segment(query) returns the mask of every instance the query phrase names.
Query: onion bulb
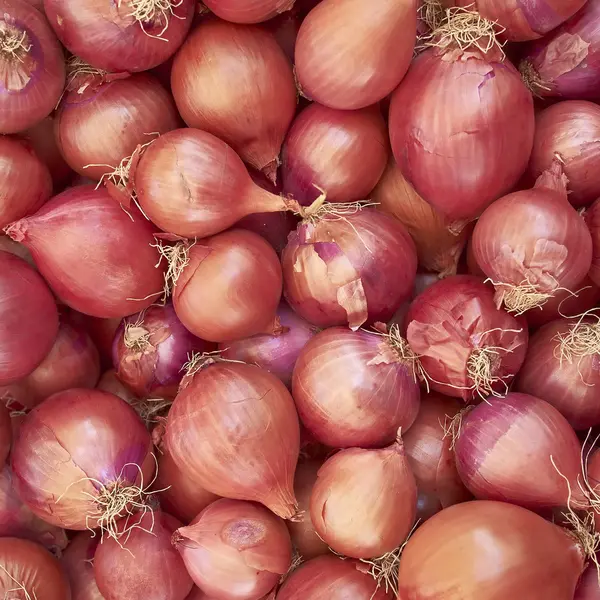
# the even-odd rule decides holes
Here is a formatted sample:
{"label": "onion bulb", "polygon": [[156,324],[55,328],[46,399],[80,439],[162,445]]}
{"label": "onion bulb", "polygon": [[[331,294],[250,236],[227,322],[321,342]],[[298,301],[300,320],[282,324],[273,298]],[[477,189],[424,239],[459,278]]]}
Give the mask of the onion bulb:
{"label": "onion bulb", "polygon": [[100,593],[95,579],[93,562],[96,550],[100,542],[99,538],[86,531],[77,534],[70,542],[68,547],[61,558],[61,564],[69,580],[71,591],[72,600],[106,600]]}
{"label": "onion bulb", "polygon": [[[589,277],[596,286],[600,286],[600,197],[584,214],[586,223],[592,238],[592,261],[591,268],[589,272]],[[574,314],[579,314],[583,311],[579,311],[580,312]]]}
{"label": "onion bulb", "polygon": [[207,0],[204,4],[209,10],[222,19],[236,23],[245,23],[249,24],[262,22],[270,19],[291,9],[294,4],[294,0],[256,0],[249,2],[246,0]]}

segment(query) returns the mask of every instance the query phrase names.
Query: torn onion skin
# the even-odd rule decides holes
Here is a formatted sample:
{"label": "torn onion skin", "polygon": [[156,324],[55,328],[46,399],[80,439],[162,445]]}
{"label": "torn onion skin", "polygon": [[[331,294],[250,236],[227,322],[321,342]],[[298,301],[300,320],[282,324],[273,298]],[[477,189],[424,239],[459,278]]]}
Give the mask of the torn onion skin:
{"label": "torn onion skin", "polygon": [[253,0],[249,2],[246,0],[207,0],[204,4],[212,12],[223,20],[237,23],[250,24],[263,22],[268,20],[291,9],[294,5],[294,0]]}
{"label": "torn onion skin", "polygon": [[101,594],[96,583],[93,562],[96,550],[100,543],[99,536],[95,536],[86,530],[75,535],[69,544],[61,559],[61,564],[68,577],[71,589],[72,600],[107,600]]}
{"label": "torn onion skin", "polygon": [[592,252],[592,263],[589,273],[589,277],[596,286],[600,286],[600,198],[592,204],[592,205],[584,214],[585,220],[591,235],[593,251]]}

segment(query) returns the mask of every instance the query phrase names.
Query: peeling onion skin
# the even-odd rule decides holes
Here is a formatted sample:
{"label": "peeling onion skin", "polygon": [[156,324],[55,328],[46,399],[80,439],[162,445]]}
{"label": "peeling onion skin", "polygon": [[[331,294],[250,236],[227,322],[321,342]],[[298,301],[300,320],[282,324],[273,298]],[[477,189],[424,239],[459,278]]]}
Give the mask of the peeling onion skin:
{"label": "peeling onion skin", "polygon": [[252,24],[267,21],[272,18],[291,9],[294,5],[294,0],[207,0],[204,4],[217,16],[226,21],[237,23]]}
{"label": "peeling onion skin", "polygon": [[571,533],[518,506],[499,502],[474,501],[453,506],[434,516],[415,532],[404,549],[399,570],[399,599],[442,598],[446,600],[493,600],[525,597],[529,600],[572,600],[579,577],[585,568],[585,555],[579,542]]}
{"label": "peeling onion skin", "polygon": [[61,564],[69,580],[71,591],[71,600],[106,600],[101,594],[96,583],[94,572],[93,561],[97,548],[100,542],[98,536],[94,537],[87,531],[78,533],[72,540],[61,558]]}
{"label": "peeling onion skin", "polygon": [[366,4],[360,0],[322,0],[305,18],[300,28],[296,42],[295,53],[296,74],[301,93],[310,99],[332,108],[343,109],[359,109],[374,104],[392,92],[404,77],[411,61],[416,38],[416,26],[417,6],[416,0],[383,0],[374,5]]}
{"label": "peeling onion skin", "polygon": [[518,72],[497,48],[485,54],[474,48],[463,51],[451,43],[446,50],[431,48],[421,53],[413,62],[407,75],[392,96],[389,117],[390,138],[395,159],[401,171],[420,196],[451,221],[469,221],[480,215],[485,207],[512,189],[526,169],[532,146],[535,126],[532,95],[523,83]]}

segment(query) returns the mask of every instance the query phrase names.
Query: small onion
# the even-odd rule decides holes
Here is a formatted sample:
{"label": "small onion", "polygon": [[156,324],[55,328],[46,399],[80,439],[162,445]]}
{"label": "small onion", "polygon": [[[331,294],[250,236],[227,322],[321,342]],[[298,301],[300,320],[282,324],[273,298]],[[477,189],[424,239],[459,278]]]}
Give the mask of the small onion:
{"label": "small onion", "polygon": [[592,264],[588,275],[595,285],[600,286],[600,197],[585,213],[585,219],[589,229],[592,239],[593,252],[592,253]]}
{"label": "small onion", "polygon": [[257,600],[269,592],[289,569],[292,557],[290,537],[284,522],[261,505],[236,500],[220,499],[208,506],[189,526],[180,528],[173,534],[173,544],[180,554],[194,582],[206,593],[222,600]]}
{"label": "small onion", "polygon": [[208,9],[222,19],[236,23],[245,23],[250,24],[266,21],[274,17],[291,9],[294,4],[294,0],[253,0],[249,3],[248,0],[206,0],[204,3]]}
{"label": "small onion", "polygon": [[97,547],[100,543],[98,536],[90,535],[88,531],[78,533],[71,541],[68,546],[61,559],[61,563],[66,574],[69,580],[71,591],[71,600],[106,600],[101,594],[96,583],[93,562]]}
{"label": "small onion", "polygon": [[408,0],[401,2],[394,0],[379,0],[375,7],[360,0],[323,0],[307,15],[300,28],[295,47],[295,64],[298,83],[304,95],[326,106],[339,109],[359,109],[376,103],[394,90],[404,76],[411,61],[416,37],[417,0]]}
{"label": "small onion", "polygon": [[169,413],[166,440],[169,450],[180,469],[205,489],[219,495],[236,499],[261,502],[282,518],[291,518],[296,514],[297,506],[293,490],[293,479],[299,451],[299,433],[298,418],[290,393],[276,377],[256,366],[229,362],[204,356],[185,379]]}
{"label": "small onion", "polygon": [[346,328],[336,327],[324,330],[311,339],[301,352],[294,371],[292,386],[293,396],[302,422],[318,441],[332,447],[379,447],[391,443],[396,437],[398,429],[407,430],[415,420],[419,407],[420,392],[416,374],[416,358],[395,326],[389,334],[373,333],[362,330],[354,332]]}

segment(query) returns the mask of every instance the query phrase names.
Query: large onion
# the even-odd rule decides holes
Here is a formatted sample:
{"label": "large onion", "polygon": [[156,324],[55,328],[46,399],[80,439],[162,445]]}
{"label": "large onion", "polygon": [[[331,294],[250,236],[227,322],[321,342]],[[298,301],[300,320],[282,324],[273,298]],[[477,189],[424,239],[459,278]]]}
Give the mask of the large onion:
{"label": "large onion", "polygon": [[62,556],[61,563],[69,580],[72,600],[106,600],[100,593],[95,579],[93,561],[97,548],[100,542],[99,538],[92,535],[88,531],[78,533],[71,541],[68,547]]}

